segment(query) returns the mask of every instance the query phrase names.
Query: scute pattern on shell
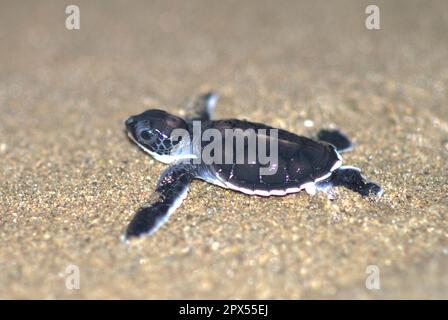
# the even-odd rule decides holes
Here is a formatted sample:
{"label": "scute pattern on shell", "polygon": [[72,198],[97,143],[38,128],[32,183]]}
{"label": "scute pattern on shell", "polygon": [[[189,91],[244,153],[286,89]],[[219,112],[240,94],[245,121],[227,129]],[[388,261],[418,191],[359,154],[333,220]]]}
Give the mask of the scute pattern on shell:
{"label": "scute pattern on shell", "polygon": [[[327,143],[316,141],[279,129],[278,130],[278,162],[271,165],[276,167],[276,172],[271,175],[260,175],[260,169],[265,166],[261,164],[257,154],[257,161],[251,164],[247,160],[248,149],[247,140],[245,143],[245,162],[242,164],[237,164],[234,160],[232,164],[213,164],[209,166],[209,176],[215,176],[217,180],[225,185],[229,184],[237,187],[252,190],[272,191],[273,190],[285,190],[293,188],[297,188],[307,183],[316,181],[323,177],[327,176],[331,171],[340,165],[340,157],[334,147]],[[237,120],[224,120],[222,121],[214,121],[210,126],[222,132],[222,137],[225,137],[224,129],[266,129],[266,132],[273,128],[263,124]],[[268,141],[272,138],[268,135],[262,135],[257,131],[257,137]],[[267,143],[267,151],[269,154],[269,143]],[[203,147],[209,142],[202,142]],[[234,149],[233,155],[236,156],[236,150]],[[223,150],[223,155],[227,150]]]}

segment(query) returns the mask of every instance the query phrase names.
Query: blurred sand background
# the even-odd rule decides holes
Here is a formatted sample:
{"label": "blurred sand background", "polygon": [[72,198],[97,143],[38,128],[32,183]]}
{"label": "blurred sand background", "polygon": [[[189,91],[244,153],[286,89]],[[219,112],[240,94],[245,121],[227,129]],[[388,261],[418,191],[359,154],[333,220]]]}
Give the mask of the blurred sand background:
{"label": "blurred sand background", "polygon": [[[0,11],[0,298],[169,298],[367,298],[448,298],[448,170],[448,3],[444,1],[67,1],[1,1]],[[330,201],[322,194],[311,197],[304,192],[280,198],[250,197],[198,181],[193,184],[188,198],[156,235],[126,247],[119,238],[135,210],[149,198],[165,165],[157,162],[129,142],[124,133],[122,121],[128,116],[156,106],[184,116],[187,99],[210,88],[221,93],[216,118],[247,118],[310,136],[322,127],[339,127],[355,140],[356,150],[344,156],[345,163],[361,167],[366,175],[386,188],[384,197],[375,202],[338,188],[336,201]],[[76,3],[81,9],[81,30],[65,30],[65,6]],[[381,31],[365,29],[365,7],[373,2],[381,9]],[[79,290],[68,290],[65,285],[67,265],[78,265],[82,282]],[[381,290],[368,290],[365,286],[367,265],[380,267]],[[304,125],[306,119],[315,122],[311,128]]]}

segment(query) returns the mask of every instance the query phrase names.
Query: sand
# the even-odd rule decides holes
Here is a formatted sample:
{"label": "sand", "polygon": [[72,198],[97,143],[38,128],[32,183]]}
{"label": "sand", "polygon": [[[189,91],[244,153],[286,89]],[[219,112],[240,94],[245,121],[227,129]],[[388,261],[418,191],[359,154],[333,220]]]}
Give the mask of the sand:
{"label": "sand", "polygon": [[[82,298],[131,298],[146,299],[203,298],[246,299],[357,298],[366,299],[410,298],[448,298],[448,201],[447,197],[448,115],[448,6],[446,1],[374,1],[381,9],[381,30],[371,31],[364,27],[366,1],[224,1],[133,2],[77,1],[81,12],[81,30],[65,30],[65,1],[1,1],[0,18],[0,298],[37,298],[41,299]],[[195,95],[212,88],[222,95],[216,110],[216,118],[241,118],[263,122],[305,135],[313,135],[321,127],[339,127],[352,138],[357,147],[343,158],[346,164],[362,167],[364,174],[385,187],[382,199],[366,199],[338,187],[335,201],[329,201],[323,193],[312,197],[304,193],[272,198],[250,197],[195,180],[187,199],[155,236],[126,245],[119,238],[136,209],[151,196],[160,173],[167,167],[143,153],[125,137],[122,121],[128,116],[156,106],[184,116],[186,102]],[[366,289],[366,267],[376,265],[380,273],[380,289]],[[66,285],[70,265],[79,267],[80,289],[71,290]]]}

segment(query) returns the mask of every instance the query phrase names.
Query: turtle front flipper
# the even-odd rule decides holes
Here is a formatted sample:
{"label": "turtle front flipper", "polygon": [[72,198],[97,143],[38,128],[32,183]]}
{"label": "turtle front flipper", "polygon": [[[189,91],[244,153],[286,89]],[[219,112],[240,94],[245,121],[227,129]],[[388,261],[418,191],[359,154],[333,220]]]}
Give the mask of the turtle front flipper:
{"label": "turtle front flipper", "polygon": [[170,215],[179,207],[186,196],[192,179],[195,177],[195,166],[189,163],[178,163],[165,170],[158,183],[156,190],[156,199],[147,205],[140,208],[136,213],[128,226],[124,237],[126,240],[132,237],[136,237],[140,236],[153,234],[162,224],[166,222]]}
{"label": "turtle front flipper", "polygon": [[378,196],[382,195],[384,191],[378,184],[371,182],[367,181],[361,174],[361,170],[359,168],[347,166],[342,166],[332,172],[332,174],[327,180],[321,181],[316,184],[318,190],[327,191],[336,186],[343,186],[364,196],[374,195]]}
{"label": "turtle front flipper", "polygon": [[188,120],[193,121],[197,120],[202,121],[212,120],[213,112],[219,97],[216,92],[211,91],[205,94],[198,96],[190,108],[193,110],[193,116]]}
{"label": "turtle front flipper", "polygon": [[352,143],[348,137],[340,131],[338,130],[321,129],[318,133],[317,135],[317,139],[331,144],[335,147],[338,152],[341,153],[351,151],[353,147]]}

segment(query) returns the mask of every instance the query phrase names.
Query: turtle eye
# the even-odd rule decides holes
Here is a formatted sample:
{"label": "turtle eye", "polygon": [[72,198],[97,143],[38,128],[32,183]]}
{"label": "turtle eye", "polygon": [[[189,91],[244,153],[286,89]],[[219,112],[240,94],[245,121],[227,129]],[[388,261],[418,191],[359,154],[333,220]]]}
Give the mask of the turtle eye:
{"label": "turtle eye", "polygon": [[149,131],[150,130],[145,130],[141,132],[140,135],[141,139],[145,140],[149,140],[151,139],[151,135]]}

